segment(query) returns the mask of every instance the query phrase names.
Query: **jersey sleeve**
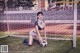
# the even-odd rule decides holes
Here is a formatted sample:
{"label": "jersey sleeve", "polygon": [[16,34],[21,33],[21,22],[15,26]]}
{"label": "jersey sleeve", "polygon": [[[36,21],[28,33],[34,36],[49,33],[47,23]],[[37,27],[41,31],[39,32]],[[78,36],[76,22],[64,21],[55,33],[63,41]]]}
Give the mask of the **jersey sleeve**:
{"label": "jersey sleeve", "polygon": [[37,25],[38,27],[38,21],[35,21],[35,27]]}

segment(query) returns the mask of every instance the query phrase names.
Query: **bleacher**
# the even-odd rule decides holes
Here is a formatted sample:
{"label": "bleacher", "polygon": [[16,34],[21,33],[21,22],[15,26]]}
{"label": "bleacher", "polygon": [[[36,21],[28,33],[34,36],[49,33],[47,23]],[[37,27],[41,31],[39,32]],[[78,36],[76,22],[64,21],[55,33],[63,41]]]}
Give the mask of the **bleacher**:
{"label": "bleacher", "polygon": [[[47,11],[43,12],[44,14],[44,20],[72,20],[74,16],[74,11],[72,10],[59,10],[57,11]],[[18,14],[1,14],[0,16],[0,20],[6,20],[8,18],[10,20],[28,20],[35,19],[36,15],[36,13],[20,13]],[[80,12],[79,10],[78,14],[79,13],[78,15],[80,15],[79,11]],[[80,19],[79,16],[78,19]]]}

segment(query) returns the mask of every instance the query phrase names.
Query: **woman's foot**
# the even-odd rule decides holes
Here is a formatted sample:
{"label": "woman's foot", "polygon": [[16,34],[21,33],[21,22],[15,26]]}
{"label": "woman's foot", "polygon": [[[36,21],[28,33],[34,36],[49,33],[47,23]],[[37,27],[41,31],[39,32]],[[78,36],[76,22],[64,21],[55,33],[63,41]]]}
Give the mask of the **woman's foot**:
{"label": "woman's foot", "polygon": [[24,39],[23,43],[26,45],[31,46],[33,45],[30,45],[27,39]]}

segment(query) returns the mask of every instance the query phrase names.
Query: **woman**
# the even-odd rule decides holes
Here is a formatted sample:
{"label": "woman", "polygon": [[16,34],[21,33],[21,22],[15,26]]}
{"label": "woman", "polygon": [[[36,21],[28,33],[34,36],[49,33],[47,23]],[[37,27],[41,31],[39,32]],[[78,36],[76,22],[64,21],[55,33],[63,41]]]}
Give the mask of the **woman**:
{"label": "woman", "polygon": [[43,43],[42,45],[43,41],[43,40],[40,33],[42,30],[44,33],[44,38],[46,41],[47,42],[46,36],[46,32],[45,21],[41,18],[43,18],[43,13],[42,12],[38,12],[37,14],[37,18],[35,22],[35,28],[30,31],[29,36],[29,41],[28,45],[31,46],[32,45],[33,39],[35,39],[39,41],[40,45],[44,46],[43,45]]}

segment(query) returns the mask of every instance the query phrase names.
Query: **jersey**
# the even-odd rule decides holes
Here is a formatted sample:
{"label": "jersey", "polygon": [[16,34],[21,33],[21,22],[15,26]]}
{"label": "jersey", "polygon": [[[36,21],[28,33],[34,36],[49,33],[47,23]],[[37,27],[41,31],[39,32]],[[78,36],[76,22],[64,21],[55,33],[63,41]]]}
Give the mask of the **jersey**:
{"label": "jersey", "polygon": [[45,21],[43,20],[39,20],[39,18],[36,22],[35,20],[35,25],[39,26],[38,27],[38,30],[43,30],[45,26]]}

